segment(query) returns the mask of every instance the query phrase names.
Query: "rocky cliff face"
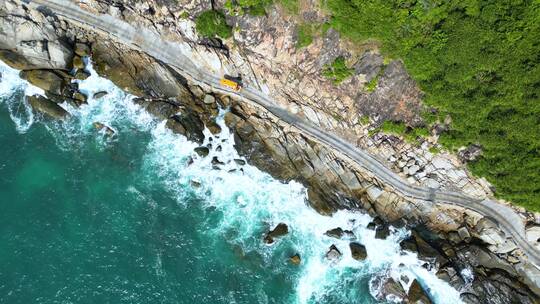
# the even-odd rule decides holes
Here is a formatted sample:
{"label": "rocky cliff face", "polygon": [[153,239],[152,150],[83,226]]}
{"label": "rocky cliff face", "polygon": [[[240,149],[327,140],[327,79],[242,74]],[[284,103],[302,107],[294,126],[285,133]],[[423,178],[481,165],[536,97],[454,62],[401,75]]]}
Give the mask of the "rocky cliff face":
{"label": "rocky cliff face", "polygon": [[[91,55],[98,72],[129,92],[141,97],[135,101],[166,121],[168,127],[196,142],[202,142],[202,128],[207,127],[216,134],[220,131],[214,120],[219,106],[231,108],[226,117],[227,125],[233,130],[238,150],[254,165],[283,180],[298,180],[308,187],[309,203],[320,212],[329,214],[340,208],[363,210],[382,220],[377,229],[384,230],[385,224],[409,225],[419,232],[402,244],[404,250],[418,251],[420,256],[438,264],[440,277],[447,280],[464,293],[464,300],[471,303],[533,303],[537,289],[527,278],[536,272],[526,262],[521,253],[489,220],[476,213],[460,208],[404,198],[364,169],[355,165],[346,158],[304,136],[300,131],[284,123],[263,110],[194,85],[172,68],[140,52],[126,48],[106,35],[91,32],[62,20],[50,12],[30,10],[17,1],[2,0],[0,7],[0,59],[22,71],[21,75],[35,85],[45,90],[47,98],[36,98],[31,103],[36,109],[54,117],[66,116],[58,102],[66,100],[76,105],[85,104],[86,98],[70,80],[85,77],[82,57]],[[434,155],[426,150],[436,141],[436,136],[419,146],[413,146],[394,136],[381,135],[369,136],[367,131],[381,118],[405,119],[410,125],[420,124],[421,93],[398,60],[385,64],[373,45],[355,50],[339,39],[339,34],[330,30],[306,49],[296,50],[294,20],[277,9],[265,17],[242,16],[231,19],[240,29],[231,42],[211,43],[196,36],[191,20],[181,18],[181,12],[188,11],[192,16],[209,7],[191,2],[145,1],[116,1],[100,0],[81,3],[82,7],[90,11],[110,14],[133,24],[150,28],[171,40],[188,46],[196,64],[216,70],[241,73],[249,85],[258,86],[272,95],[284,107],[370,151],[414,183],[443,187],[454,187],[476,195],[492,194],[486,182],[470,177],[457,158],[446,154]],[[355,66],[355,75],[338,86],[320,76],[321,67],[338,56],[345,56]],[[381,78],[375,91],[369,93],[360,88],[378,74]],[[324,18],[316,9],[305,18]],[[370,115],[370,123],[359,122],[362,115]],[[533,222],[535,216],[524,213]]]}

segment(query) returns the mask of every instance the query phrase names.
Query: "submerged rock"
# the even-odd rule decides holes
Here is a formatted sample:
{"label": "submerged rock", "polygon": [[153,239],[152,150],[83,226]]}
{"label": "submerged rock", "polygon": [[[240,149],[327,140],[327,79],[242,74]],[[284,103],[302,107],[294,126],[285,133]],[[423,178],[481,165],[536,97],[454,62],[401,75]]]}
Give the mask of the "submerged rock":
{"label": "submerged rock", "polygon": [[367,252],[365,246],[357,242],[351,242],[349,245],[352,257],[357,260],[365,260],[367,257]]}
{"label": "submerged rock", "polygon": [[299,254],[296,254],[292,256],[289,259],[290,263],[294,264],[295,265],[299,265],[301,263],[301,259]]}
{"label": "submerged rock", "polygon": [[71,115],[66,110],[56,103],[40,95],[34,95],[28,97],[28,101],[30,105],[34,110],[45,114],[52,118],[57,119],[63,119]]}
{"label": "submerged rock", "polygon": [[98,122],[94,122],[93,125],[96,130],[100,131],[104,131],[107,136],[112,136],[116,133],[115,132],[113,129],[106,125],[102,123]]}
{"label": "submerged rock", "polygon": [[329,249],[325,255],[326,259],[331,260],[336,260],[340,258],[341,258],[342,254],[337,247],[333,244],[329,247]]}
{"label": "submerged rock", "polygon": [[288,226],[284,223],[279,223],[274,229],[268,232],[264,238],[265,243],[270,244],[274,243],[274,239],[278,237],[280,237],[287,234],[288,232]]}

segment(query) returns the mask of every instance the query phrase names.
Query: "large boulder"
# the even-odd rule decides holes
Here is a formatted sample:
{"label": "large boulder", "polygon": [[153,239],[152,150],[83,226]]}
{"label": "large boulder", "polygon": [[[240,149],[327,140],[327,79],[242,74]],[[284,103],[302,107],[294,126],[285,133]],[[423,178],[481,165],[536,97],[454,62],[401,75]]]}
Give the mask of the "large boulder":
{"label": "large boulder", "polygon": [[343,230],[342,228],[338,227],[333,229],[332,229],[325,232],[325,235],[331,237],[341,239],[342,237],[353,238],[354,238],[354,234],[352,231],[348,230]]}
{"label": "large boulder", "polygon": [[396,303],[406,303],[407,298],[407,294],[404,289],[400,283],[395,281],[392,277],[387,277],[382,275],[374,278],[370,281],[370,285],[375,288],[376,292],[374,295],[377,300],[385,302]]}
{"label": "large boulder", "polygon": [[386,239],[390,234],[389,226],[384,224],[376,228],[375,238],[378,239]]}
{"label": "large boulder", "polygon": [[158,99],[167,99],[171,97],[179,98],[177,100],[190,100],[193,98],[190,92],[186,87],[186,80],[178,73],[143,53],[131,50],[127,50],[122,46],[115,43],[109,40],[96,40],[92,45],[92,58],[95,63],[95,68],[99,75],[109,79],[121,88],[137,96]]}
{"label": "large boulder", "polygon": [[115,133],[115,131],[110,127],[100,122],[95,122],[94,121],[93,126],[97,131],[103,132],[106,135],[110,137],[114,135]]}
{"label": "large boulder", "polygon": [[[46,23],[30,22],[24,11],[20,14],[14,14],[3,15],[0,19],[0,59],[9,65],[20,70],[33,69],[59,69],[68,70],[71,66],[73,55],[73,50],[68,40],[61,36],[61,31],[56,31],[54,27],[43,25]],[[35,12],[34,17],[39,18],[43,18],[42,14]]]}
{"label": "large boulder", "polygon": [[430,262],[435,262],[440,265],[445,264],[448,260],[445,255],[431,245],[425,240],[422,237],[419,233],[413,230],[408,238],[404,239],[400,244],[401,249],[413,252],[417,252],[420,259]]}
{"label": "large boulder", "polygon": [[342,254],[338,248],[334,245],[332,244],[325,255],[326,258],[331,261],[335,261],[339,259],[342,255]]}
{"label": "large boulder", "polygon": [[61,76],[57,72],[50,70],[38,69],[36,70],[25,70],[20,72],[20,77],[26,80],[35,86],[40,88],[49,93],[56,95],[62,95],[62,93],[67,81]]}
{"label": "large boulder", "polygon": [[31,106],[35,111],[43,113],[50,117],[54,119],[63,119],[71,115],[66,110],[56,103],[40,95],[34,95],[28,97],[28,101]]}
{"label": "large boulder", "polygon": [[419,282],[415,279],[412,283],[410,287],[408,292],[408,296],[410,303],[421,304],[430,304],[432,303],[429,297],[422,287]]}
{"label": "large boulder", "polygon": [[357,260],[364,260],[367,258],[367,254],[366,247],[363,245],[357,242],[351,242],[349,245],[352,257]]}
{"label": "large boulder", "polygon": [[134,102],[138,104],[144,108],[150,113],[155,116],[161,119],[167,119],[178,113],[180,110],[180,104],[175,101],[171,99],[163,99],[141,98],[135,98]]}
{"label": "large boulder", "polygon": [[277,238],[286,235],[288,232],[288,226],[284,223],[279,223],[274,229],[268,232],[264,238],[265,243],[270,244],[274,243],[276,237]]}
{"label": "large boulder", "polygon": [[198,148],[197,146],[194,150],[198,155],[202,157],[206,157],[209,153],[209,149],[208,147],[200,146]]}
{"label": "large boulder", "polygon": [[168,119],[166,125],[169,128],[174,132],[186,136],[188,140],[195,142],[199,144],[202,144],[205,138],[203,132],[204,128],[204,124],[198,116],[192,112],[187,111],[180,115],[175,115]]}

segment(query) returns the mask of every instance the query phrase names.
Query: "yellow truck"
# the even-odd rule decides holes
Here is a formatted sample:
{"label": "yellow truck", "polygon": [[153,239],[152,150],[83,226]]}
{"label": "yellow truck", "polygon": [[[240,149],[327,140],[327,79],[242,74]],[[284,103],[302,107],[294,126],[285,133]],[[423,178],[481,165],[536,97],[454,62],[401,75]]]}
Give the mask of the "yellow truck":
{"label": "yellow truck", "polygon": [[224,86],[228,87],[236,91],[240,91],[242,87],[241,78],[239,77],[233,77],[228,75],[224,75],[224,77],[220,80],[220,84]]}

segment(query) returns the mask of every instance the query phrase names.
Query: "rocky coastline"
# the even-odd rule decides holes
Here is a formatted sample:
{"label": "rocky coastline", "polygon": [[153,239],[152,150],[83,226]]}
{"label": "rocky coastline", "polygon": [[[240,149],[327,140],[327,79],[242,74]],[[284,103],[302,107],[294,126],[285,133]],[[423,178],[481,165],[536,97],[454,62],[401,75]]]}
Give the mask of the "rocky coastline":
{"label": "rocky coastline", "polygon": [[[305,136],[298,130],[259,108],[192,84],[174,69],[138,51],[127,48],[106,35],[89,31],[55,16],[52,12],[31,10],[18,1],[3,0],[0,7],[0,60],[21,71],[21,77],[45,91],[46,98],[41,96],[29,97],[29,103],[35,110],[55,119],[64,119],[70,114],[59,104],[65,100],[75,106],[83,105],[87,99],[72,80],[88,77],[84,61],[90,55],[98,73],[139,98],[134,100],[151,113],[164,120],[172,131],[185,135],[191,141],[202,143],[204,127],[216,134],[221,131],[215,120],[220,108],[230,108],[225,117],[226,124],[234,133],[237,150],[253,165],[284,181],[295,180],[302,182],[308,189],[309,202],[319,213],[330,214],[339,209],[364,210],[376,219],[373,225],[377,232],[405,225],[413,230],[411,237],[400,244],[404,250],[418,252],[419,257],[436,266],[440,277],[459,290],[466,303],[537,303],[540,289],[532,279],[539,273],[491,221],[474,212],[461,208],[406,198],[378,180],[376,176]],[[407,109],[420,108],[421,94],[398,60],[384,66],[378,89],[370,93],[352,94],[352,88],[367,82],[383,69],[383,59],[373,50],[363,50],[357,66],[358,74],[338,88],[324,82],[316,95],[313,91],[318,76],[315,71],[332,57],[343,55],[344,49],[335,33],[331,33],[316,45],[294,58],[303,58],[297,71],[302,76],[292,76],[293,59],[280,53],[290,49],[287,40],[289,20],[281,15],[279,10],[263,18],[239,17],[232,21],[241,25],[240,31],[235,37],[235,46],[225,52],[222,43],[219,48],[199,43],[190,20],[182,20],[179,13],[185,10],[195,14],[205,8],[193,3],[169,4],[162,1],[146,1],[133,3],[127,1],[87,1],[83,8],[119,17],[128,22],[162,31],[173,40],[183,38],[197,53],[219,59],[221,65],[235,65],[242,62],[237,70],[247,76],[249,84],[265,86],[288,109],[372,152],[414,183],[430,183],[442,187],[456,187],[470,194],[492,195],[489,184],[468,174],[457,156],[434,155],[427,150],[436,143],[436,138],[419,146],[413,146],[394,136],[379,134],[368,136],[369,127],[358,122],[359,113],[350,109],[361,106],[361,112],[372,117],[378,115],[387,116],[398,115],[414,124],[420,123],[418,114],[413,111],[396,111],[396,104],[388,112],[380,112],[379,107],[391,108],[394,101],[406,97]],[[384,292],[401,296],[399,283],[381,280]],[[521,209],[525,221],[534,226],[537,221],[536,216]],[[272,56],[262,58],[273,44],[283,46]],[[416,300],[408,291],[411,303],[426,303],[425,299]],[[155,16],[149,19],[146,13],[151,6]],[[262,32],[273,23],[274,33]],[[475,153],[464,151],[462,158],[468,158]],[[179,24],[182,31],[171,33]],[[263,74],[267,83],[260,84]],[[317,46],[321,53],[312,53]],[[284,70],[288,78],[281,79]]]}

